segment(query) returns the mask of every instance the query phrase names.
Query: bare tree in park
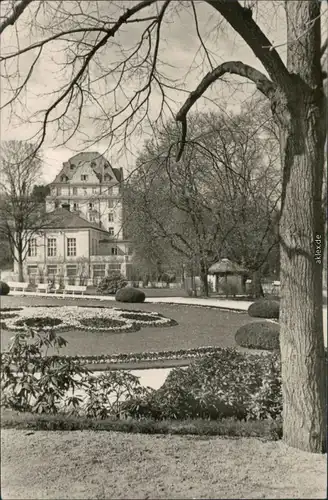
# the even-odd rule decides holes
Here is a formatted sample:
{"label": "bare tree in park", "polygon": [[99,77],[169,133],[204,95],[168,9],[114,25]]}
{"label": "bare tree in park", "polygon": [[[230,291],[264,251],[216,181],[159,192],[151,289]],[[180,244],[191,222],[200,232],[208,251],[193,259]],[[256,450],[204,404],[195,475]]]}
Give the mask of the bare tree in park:
{"label": "bare tree in park", "polygon": [[[280,175],[276,152],[272,154],[270,137],[264,134],[259,113],[250,114],[248,109],[236,116],[228,113],[199,113],[189,117],[189,136],[182,160],[177,164],[169,145],[176,142],[177,132],[172,122],[168,123],[165,129],[154,130],[158,139],[148,142],[137,161],[139,167],[128,183],[126,210],[127,223],[134,232],[134,242],[143,244],[145,229],[151,236],[152,243],[163,247],[164,240],[172,252],[193,263],[196,274],[200,274],[205,295],[209,295],[208,269],[215,262],[226,255],[251,270],[254,285],[259,284],[260,271],[271,250],[278,242],[277,236],[273,233],[274,215],[279,199]],[[260,285],[253,289],[255,297],[259,296]],[[147,251],[142,244],[142,253]],[[269,120],[266,116],[263,125]],[[253,130],[256,123],[257,133]]]}
{"label": "bare tree in park", "polygon": [[21,141],[9,141],[2,144],[1,148],[0,173],[0,233],[2,238],[8,243],[11,255],[18,265],[18,278],[20,282],[24,282],[23,265],[29,250],[30,240],[35,237],[39,230],[43,228],[46,223],[47,217],[45,213],[44,203],[40,203],[40,201],[33,193],[34,186],[40,179],[42,167],[42,163],[39,157],[34,154],[35,146]]}
{"label": "bare tree in park", "polygon": [[[106,140],[110,146],[121,144],[127,148],[131,137],[140,138],[147,128],[150,134],[152,125],[173,115],[181,126],[181,138],[177,146],[177,160],[182,156],[187,132],[187,115],[191,108],[215,86],[217,93],[226,80],[244,79],[252,83],[267,98],[279,132],[283,175],[280,224],[281,281],[281,350],[284,408],[284,440],[291,446],[314,452],[322,452],[326,447],[326,407],[324,346],[322,316],[322,260],[315,257],[324,250],[324,216],[322,208],[322,186],[326,129],[324,82],[326,76],[322,67],[322,55],[327,46],[321,35],[321,15],[327,3],[316,0],[305,0],[265,3],[266,23],[257,14],[264,2],[240,2],[236,0],[206,0],[194,2],[144,0],[137,2],[29,2],[23,1],[13,3],[0,27],[2,42],[2,91],[7,97],[2,104],[17,113],[24,105],[24,96],[34,75],[42,61],[51,58],[58,62],[52,88],[40,101],[40,113],[27,115],[33,131],[41,123],[35,138],[41,146],[48,134],[55,132],[67,141],[78,132],[84,120],[94,119],[94,136],[86,145]],[[169,34],[163,35],[167,26],[179,26],[180,17],[187,9],[190,22],[188,27],[199,40],[198,50],[204,57],[197,67],[198,75],[191,86],[183,86],[185,79],[175,77],[180,66],[172,64],[173,59],[163,62],[165,49],[170,43]],[[220,34],[225,24],[226,29],[233,29],[237,37],[255,56],[262,70],[235,59],[222,61]],[[280,10],[286,24],[285,63],[270,36],[270,21]],[[204,11],[211,12],[210,20],[217,19],[211,35],[218,52],[218,57],[209,50],[198,20]],[[14,36],[7,44],[2,41],[12,28],[19,42],[14,46]],[[179,110],[173,96],[179,91],[184,97],[184,103]],[[156,108],[149,106],[154,95],[158,97]],[[28,26],[32,26],[30,43],[25,33]],[[26,62],[23,68],[17,62],[22,60]]]}

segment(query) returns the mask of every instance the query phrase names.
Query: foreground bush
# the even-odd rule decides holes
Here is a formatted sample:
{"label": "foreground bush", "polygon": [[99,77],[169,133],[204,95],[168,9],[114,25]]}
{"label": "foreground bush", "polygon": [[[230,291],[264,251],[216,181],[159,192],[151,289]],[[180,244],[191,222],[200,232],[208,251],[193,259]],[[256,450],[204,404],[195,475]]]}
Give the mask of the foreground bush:
{"label": "foreground bush", "polygon": [[117,292],[115,296],[115,300],[121,302],[140,303],[144,302],[146,297],[144,292],[138,289],[131,287],[126,287],[117,291]]}
{"label": "foreground bush", "polygon": [[279,319],[279,302],[274,300],[266,299],[260,299],[249,306],[248,310],[248,314],[252,317],[256,317],[270,319]]}
{"label": "foreground bush", "polygon": [[107,276],[101,280],[97,287],[97,291],[105,295],[110,294],[114,294],[120,289],[126,286],[127,282],[125,278],[119,273],[111,273]]}
{"label": "foreground bush", "polygon": [[279,341],[280,328],[278,323],[265,321],[267,322],[261,322],[251,323],[243,326],[238,329],[235,335],[235,341],[239,346],[251,349],[260,349],[273,351],[274,350],[279,350],[280,346]]}
{"label": "foreground bush", "polygon": [[173,369],[160,389],[151,393],[145,398],[126,401],[122,406],[126,415],[136,418],[171,419],[202,418],[213,420],[232,417],[241,420],[274,418],[281,417],[282,403],[280,369],[280,358],[276,355],[247,355],[231,350],[223,350],[194,362],[186,369]]}
{"label": "foreground bush", "polygon": [[8,284],[4,282],[0,281],[0,296],[4,296],[9,294],[10,290],[10,288]]}
{"label": "foreground bush", "polygon": [[[45,414],[72,414],[101,419],[120,415],[122,398],[132,398],[145,397],[151,390],[141,386],[138,377],[126,371],[115,371],[105,372],[96,378],[92,372],[73,360],[54,356],[47,356],[48,348],[58,350],[68,342],[53,331],[41,332],[30,330],[22,333],[16,333],[8,350],[2,353],[1,360],[1,406],[20,412],[33,412]],[[84,390],[84,397],[76,396],[76,390]],[[69,390],[73,395],[66,395]]]}
{"label": "foreground bush", "polygon": [[[248,356],[230,349],[225,349],[195,362],[186,369],[173,369],[162,387],[157,391],[140,385],[139,378],[126,371],[109,371],[96,376],[81,365],[70,360],[56,356],[46,356],[50,346],[58,349],[66,344],[66,340],[52,332],[43,333],[30,331],[16,334],[8,350],[2,354],[1,373],[1,403],[4,408],[22,412],[48,414],[73,415],[80,417],[102,419],[133,418],[139,420],[150,419],[154,421],[195,419],[218,420],[229,418],[237,420],[250,420],[275,419],[281,416],[281,400],[280,361],[276,355],[262,356]],[[82,395],[77,397],[76,392],[83,389]],[[67,390],[73,395],[68,397]]]}

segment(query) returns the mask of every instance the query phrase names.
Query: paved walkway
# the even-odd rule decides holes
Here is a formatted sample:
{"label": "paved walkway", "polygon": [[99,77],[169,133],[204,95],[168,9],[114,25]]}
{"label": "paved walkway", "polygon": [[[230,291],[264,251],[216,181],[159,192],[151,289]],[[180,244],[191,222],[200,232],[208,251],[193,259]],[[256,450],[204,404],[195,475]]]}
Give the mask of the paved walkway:
{"label": "paved walkway", "polygon": [[[147,297],[145,303],[173,303],[187,305],[197,305],[230,309],[241,310],[247,310],[252,303],[251,301],[233,300],[229,300],[213,298],[205,298],[173,297]],[[10,295],[43,297],[54,297],[59,299],[74,298],[78,299],[81,298],[85,299],[87,298],[102,301],[115,301],[115,297],[111,295],[102,296],[96,295],[76,295],[68,294],[64,295],[52,293],[46,293],[11,291]]]}

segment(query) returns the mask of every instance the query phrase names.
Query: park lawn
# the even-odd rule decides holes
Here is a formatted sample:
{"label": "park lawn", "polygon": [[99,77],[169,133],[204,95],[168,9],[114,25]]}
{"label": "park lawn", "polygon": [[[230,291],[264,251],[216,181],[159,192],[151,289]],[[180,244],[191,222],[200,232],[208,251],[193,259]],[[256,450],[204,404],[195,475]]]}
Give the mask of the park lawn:
{"label": "park lawn", "polygon": [[130,434],[118,432],[88,431],[42,431],[32,432],[14,429],[2,429],[1,436],[2,463],[1,490],[2,500],[19,499],[129,499],[238,498],[250,499],[261,498],[326,498],[326,456],[306,453],[286,446],[282,441],[268,442],[254,438],[232,438],[212,437]]}
{"label": "park lawn", "polygon": [[[173,304],[124,304],[111,301],[101,302],[87,298],[79,299],[66,298],[61,299],[42,297],[29,297],[8,296],[0,298],[2,307],[13,307],[33,305],[47,305],[58,306],[65,305],[118,307],[133,310],[137,309],[158,312],[178,322],[178,326],[168,327],[142,327],[138,332],[116,333],[92,332],[72,330],[61,334],[68,342],[67,346],[59,352],[64,355],[102,355],[107,354],[149,352],[195,348],[203,346],[231,347],[236,346],[234,336],[238,328],[247,323],[262,320],[250,317],[244,312],[236,312],[211,308]],[[14,335],[14,331],[1,330],[1,347],[2,351],[6,349],[10,338]]]}

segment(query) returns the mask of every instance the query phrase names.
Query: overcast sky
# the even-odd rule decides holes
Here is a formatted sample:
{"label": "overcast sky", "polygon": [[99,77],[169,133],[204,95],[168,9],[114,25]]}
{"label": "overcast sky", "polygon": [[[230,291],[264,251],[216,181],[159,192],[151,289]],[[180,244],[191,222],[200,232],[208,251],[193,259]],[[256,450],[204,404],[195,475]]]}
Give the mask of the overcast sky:
{"label": "overcast sky", "polygon": [[[64,71],[62,66],[66,61],[68,42],[59,41],[48,44],[36,66],[26,92],[22,94],[22,104],[11,110],[7,108],[1,115],[1,140],[16,139],[28,140],[40,127],[37,123],[31,123],[31,117],[47,107],[54,101],[54,91],[68,81],[72,65]],[[196,31],[190,2],[185,2],[181,8],[175,1],[163,26],[159,54],[162,70],[165,76],[178,81],[179,85],[184,84],[186,90],[194,89],[204,74],[210,69],[207,61],[199,67],[204,57]],[[264,71],[261,65],[247,46],[233,30],[226,25],[215,10],[204,2],[195,2],[200,32],[205,43],[211,54],[213,64],[217,65],[227,60],[240,60]],[[82,137],[96,138],[99,131],[93,120],[92,105],[88,105],[78,134],[74,136],[67,146],[60,146],[61,136],[55,134],[55,127],[49,127],[49,134],[43,147],[44,163],[44,180],[49,183],[61,168],[62,162],[67,160],[74,152],[86,148]],[[201,99],[197,105],[197,109],[213,109],[217,106],[237,111],[242,103],[254,95],[254,86],[231,76],[228,82],[216,82],[206,94],[209,99]],[[260,1],[253,15],[272,43],[276,45],[283,44],[277,49],[284,60],[287,48],[284,44],[286,37],[284,12],[279,1],[272,2]],[[20,48],[50,35],[49,26],[58,32],[58,27],[48,25],[47,35],[34,30],[31,34],[30,30],[35,18],[35,4],[20,19],[17,26],[7,28],[1,38],[2,54],[7,54],[20,44]],[[99,57],[103,72],[123,55],[119,53],[118,46],[129,49],[136,43],[145,27],[144,22],[137,25],[125,25],[119,36],[106,45]],[[106,14],[113,20],[117,17],[117,2],[91,2],[82,1],[83,15],[78,20],[86,20],[86,15],[99,16],[102,20]],[[117,156],[115,148],[108,149],[108,140],[104,139],[87,150],[106,151],[106,155],[115,167],[122,167],[127,170],[131,169],[135,159],[132,153]],[[19,64],[21,79],[28,72],[36,52],[20,55]],[[56,2],[49,2],[45,11],[38,14],[42,23],[50,23],[57,19],[53,13]],[[183,103],[187,93],[168,91],[168,95],[176,102],[171,102],[172,111],[176,112]],[[140,75],[136,74],[134,78],[127,79],[124,88],[130,96],[140,85]],[[99,102],[109,110],[124,104],[122,94],[117,104],[110,96],[99,98]],[[132,150],[135,154],[147,137],[146,132],[133,136],[131,144]],[[155,116],[161,102],[159,93],[154,92],[150,102],[150,115]],[[1,97],[2,105],[8,98],[8,82],[1,81]],[[67,0],[63,5],[66,12],[76,13],[77,4]],[[99,81],[99,89],[104,90],[111,82]],[[17,79],[13,73],[9,85],[17,84]],[[92,76],[100,69],[93,66],[91,72]],[[28,119],[29,123],[20,123],[21,119]],[[14,66],[10,66],[10,72],[14,71]],[[13,110],[19,117],[13,116]],[[124,5],[121,1],[119,7]],[[160,8],[162,3],[158,2]]]}

